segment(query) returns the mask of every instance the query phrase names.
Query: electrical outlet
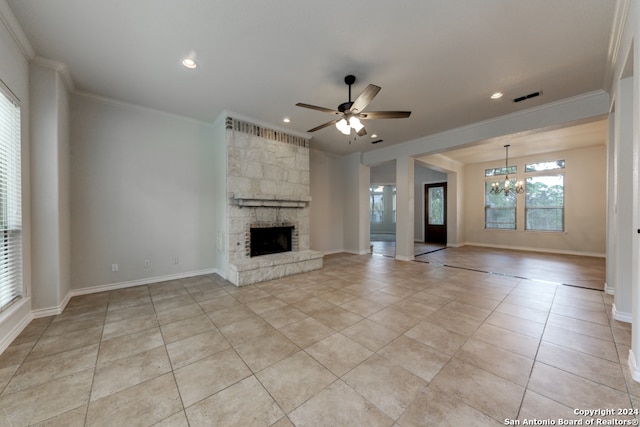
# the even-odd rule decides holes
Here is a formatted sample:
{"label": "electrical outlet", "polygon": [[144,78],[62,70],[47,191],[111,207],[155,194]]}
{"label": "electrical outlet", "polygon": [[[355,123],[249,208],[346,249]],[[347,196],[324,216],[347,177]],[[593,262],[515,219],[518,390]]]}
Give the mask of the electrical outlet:
{"label": "electrical outlet", "polygon": [[178,257],[174,257],[173,260],[173,264],[177,264],[179,263],[179,259]]}
{"label": "electrical outlet", "polygon": [[112,272],[117,272],[118,270],[118,264],[112,264]]}
{"label": "electrical outlet", "polygon": [[144,267],[146,268],[150,268],[151,264],[150,260],[145,260],[144,263]]}

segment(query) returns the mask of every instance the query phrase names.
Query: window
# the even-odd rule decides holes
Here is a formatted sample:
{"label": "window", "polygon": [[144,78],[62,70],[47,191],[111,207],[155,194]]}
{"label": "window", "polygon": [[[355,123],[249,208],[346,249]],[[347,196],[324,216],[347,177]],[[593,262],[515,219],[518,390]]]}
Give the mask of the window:
{"label": "window", "polygon": [[517,170],[517,166],[511,166],[507,167],[501,167],[495,168],[485,169],[485,177],[497,176],[498,175],[516,174]]}
{"label": "window", "polygon": [[396,222],[396,189],[395,185],[374,185],[370,187],[370,222],[380,224],[384,223],[391,224]]}
{"label": "window", "polygon": [[392,220],[393,223],[396,223],[396,210],[397,212],[396,205],[396,188],[397,187],[393,186],[392,191],[393,196],[392,203],[392,209],[393,213]]}
{"label": "window", "polygon": [[533,172],[546,171],[558,169],[564,169],[565,165],[565,160],[555,160],[557,161],[542,162],[530,164],[526,164],[525,168],[525,172]]}
{"label": "window", "polygon": [[[513,192],[506,196],[502,193],[496,194],[491,194],[492,185],[493,181],[485,181],[485,229],[516,229],[516,196]],[[515,180],[510,180],[512,186],[515,186]]]}
{"label": "window", "polygon": [[548,231],[564,231],[564,175],[561,174],[557,175],[539,175],[526,178],[525,216],[526,220],[525,225],[525,230]]}
{"label": "window", "polygon": [[11,96],[11,99],[0,86],[0,228],[2,235],[2,242],[0,248],[0,311],[4,310],[13,302],[22,296],[23,292],[22,283],[22,245],[21,220],[22,216],[21,205],[21,161],[20,108]]}
{"label": "window", "polygon": [[370,189],[370,223],[382,223],[384,218],[384,186],[371,186]]}

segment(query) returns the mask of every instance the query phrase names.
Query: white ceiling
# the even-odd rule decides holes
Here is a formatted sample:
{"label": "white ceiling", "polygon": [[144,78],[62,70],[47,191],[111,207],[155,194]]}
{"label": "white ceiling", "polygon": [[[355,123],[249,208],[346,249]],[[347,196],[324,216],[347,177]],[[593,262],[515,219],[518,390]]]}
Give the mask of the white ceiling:
{"label": "white ceiling", "polygon": [[[383,88],[366,110],[411,110],[410,119],[365,121],[369,134],[377,133],[384,142],[372,146],[369,136],[350,141],[332,126],[313,133],[312,147],[340,154],[377,149],[591,91],[604,89],[615,2],[610,0],[404,0],[332,0],[316,1],[280,0],[6,0],[38,56],[65,63],[77,90],[210,122],[227,110],[273,125],[304,131],[332,119],[330,114],[295,107],[296,101],[332,108],[348,100],[347,86],[343,83],[344,75],[353,74],[358,78],[353,88],[353,99],[371,82]],[[180,65],[181,58],[192,55],[201,66],[191,72]],[[511,99],[540,90],[543,95],[517,104]],[[496,90],[506,93],[498,102],[488,98]],[[284,116],[291,118],[291,124],[282,123]]]}

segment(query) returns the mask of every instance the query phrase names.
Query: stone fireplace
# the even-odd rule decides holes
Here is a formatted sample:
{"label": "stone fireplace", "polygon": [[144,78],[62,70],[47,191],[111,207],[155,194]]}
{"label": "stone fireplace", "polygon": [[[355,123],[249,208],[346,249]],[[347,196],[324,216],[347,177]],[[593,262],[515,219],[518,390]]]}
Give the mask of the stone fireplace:
{"label": "stone fireplace", "polygon": [[300,137],[283,133],[227,116],[226,123],[227,166],[227,200],[228,260],[227,279],[238,286],[246,285],[322,268],[323,253],[310,250],[309,233],[309,204],[311,200],[309,186],[309,141]]}

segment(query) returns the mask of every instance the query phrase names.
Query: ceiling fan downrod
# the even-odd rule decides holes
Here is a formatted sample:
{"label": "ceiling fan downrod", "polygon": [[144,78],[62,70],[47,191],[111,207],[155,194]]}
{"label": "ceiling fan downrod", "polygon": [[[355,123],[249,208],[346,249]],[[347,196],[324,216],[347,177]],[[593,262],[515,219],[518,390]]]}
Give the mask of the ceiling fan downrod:
{"label": "ceiling fan downrod", "polygon": [[356,78],[355,76],[351,75],[347,75],[344,79],[345,84],[349,85],[348,86],[348,102],[343,103],[338,106],[338,112],[339,110],[342,114],[343,113],[349,110],[353,104],[352,100],[351,99],[351,87],[354,82],[355,82]]}

